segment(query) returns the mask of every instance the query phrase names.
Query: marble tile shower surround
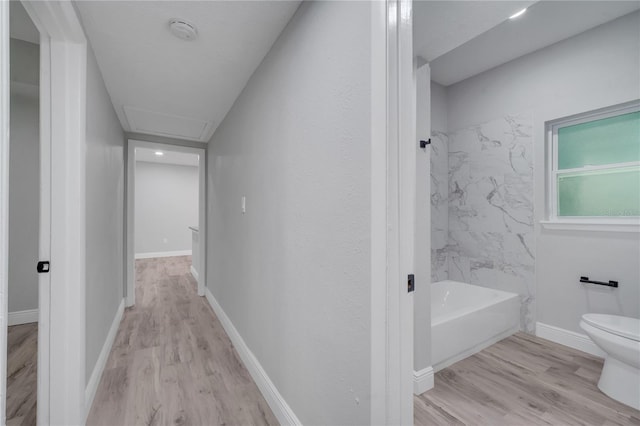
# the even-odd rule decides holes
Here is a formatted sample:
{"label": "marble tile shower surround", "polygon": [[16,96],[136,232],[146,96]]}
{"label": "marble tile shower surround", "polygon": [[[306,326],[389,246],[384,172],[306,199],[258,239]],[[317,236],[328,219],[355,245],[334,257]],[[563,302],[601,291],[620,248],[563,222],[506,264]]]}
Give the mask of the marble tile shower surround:
{"label": "marble tile shower surround", "polygon": [[[442,152],[432,152],[432,280],[450,279],[502,290],[518,293],[522,299],[521,326],[524,331],[533,332],[535,325],[535,312],[533,210],[533,161],[532,114],[524,113],[507,116],[478,125],[444,133],[434,132],[432,139],[436,148],[447,147],[448,169],[448,192],[442,188]],[[445,193],[447,217],[443,217]]]}
{"label": "marble tile shower surround", "polygon": [[431,192],[430,196],[431,204],[431,266],[432,282],[436,282],[448,279],[448,252],[447,248],[449,224],[448,223],[448,192],[449,188],[448,165],[448,137],[445,132],[433,131],[431,137],[432,138],[430,163],[431,167]]}

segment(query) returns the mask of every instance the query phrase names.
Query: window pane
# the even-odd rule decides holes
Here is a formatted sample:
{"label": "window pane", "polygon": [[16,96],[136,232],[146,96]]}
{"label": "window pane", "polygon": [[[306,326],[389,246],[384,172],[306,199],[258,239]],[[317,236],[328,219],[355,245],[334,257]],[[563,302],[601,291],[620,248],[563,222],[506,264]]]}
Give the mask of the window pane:
{"label": "window pane", "polygon": [[584,172],[567,173],[558,175],[558,216],[640,216],[640,166]]}
{"label": "window pane", "polygon": [[558,170],[578,168],[588,165],[601,165],[636,161],[640,161],[640,111],[565,127],[558,129]]}

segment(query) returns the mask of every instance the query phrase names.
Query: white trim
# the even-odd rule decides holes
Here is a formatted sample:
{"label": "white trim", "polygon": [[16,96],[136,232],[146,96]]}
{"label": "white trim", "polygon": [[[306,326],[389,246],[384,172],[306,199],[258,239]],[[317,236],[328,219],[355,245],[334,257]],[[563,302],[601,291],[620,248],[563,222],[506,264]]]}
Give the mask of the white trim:
{"label": "white trim", "polygon": [[602,165],[568,169],[558,170],[558,130],[561,128],[640,111],[640,100],[633,101],[549,121],[545,123],[545,130],[546,138],[545,142],[546,158],[545,170],[546,192],[546,220],[540,222],[543,227],[550,229],[573,231],[600,231],[623,232],[640,232],[640,227],[637,223],[638,217],[622,217],[618,216],[604,217],[574,217],[558,216],[558,203],[557,180],[558,175],[628,167],[629,166],[637,166],[640,162],[611,163]]}
{"label": "white trim", "polygon": [[7,334],[8,304],[8,226],[9,155],[10,97],[8,88],[10,84],[9,67],[10,58],[9,51],[10,36],[9,29],[9,2],[3,1],[0,4],[0,86],[3,90],[0,90],[0,307],[0,420],[0,424],[6,424]]}
{"label": "white trim", "polygon": [[410,0],[387,0],[383,2],[371,2],[371,35],[372,45],[371,68],[371,200],[371,280],[371,424],[413,424],[413,295],[407,293],[407,274],[413,273],[413,220],[415,201],[415,80],[413,74],[412,29],[412,4]]}
{"label": "white trim", "polygon": [[32,310],[27,310],[11,312],[8,313],[8,326],[18,325],[32,323],[37,323],[39,319],[39,309],[30,309]]}
{"label": "white trim", "polygon": [[540,221],[541,226],[545,229],[567,231],[584,231],[607,232],[640,232],[640,222],[632,223],[619,223],[588,221],[574,221],[570,222],[566,221]]}
{"label": "white trim", "polygon": [[71,1],[49,2],[22,0],[23,5],[40,33],[40,95],[41,184],[46,183],[41,189],[40,256],[50,255],[40,260],[51,260],[51,272],[39,280],[39,289],[48,281],[47,290],[39,293],[38,370],[38,401],[37,416],[39,424],[82,424],[84,417],[86,326],[85,298],[86,200],[86,57],[87,43],[82,26]]}
{"label": "white trim", "polygon": [[[392,329],[393,334],[398,334],[399,341],[393,342],[387,350],[396,345],[399,352],[399,364],[397,372],[391,372],[400,375],[399,380],[400,389],[399,424],[413,424],[414,418],[413,388],[414,344],[414,293],[407,290],[407,278],[409,274],[415,274],[415,255],[417,155],[416,99],[417,93],[413,46],[413,0],[398,0],[398,18],[397,77],[391,82],[397,85],[397,151],[397,181],[392,176],[389,180],[398,186],[398,208],[399,268],[393,291],[399,293],[398,311],[392,310],[399,320],[397,329]],[[391,167],[388,174],[395,173]],[[394,149],[392,141],[390,149]]]}
{"label": "white trim", "polygon": [[197,280],[199,279],[199,276],[197,271],[192,264],[190,267],[190,271],[193,277]]}
{"label": "white trim", "polygon": [[119,305],[103,346],[86,387],[85,392],[85,417],[84,415],[85,423],[91,409],[93,401],[105,367],[119,328],[123,316],[125,303],[124,299],[122,299]]}
{"label": "white trim", "polygon": [[231,321],[208,288],[205,288],[205,294],[206,298],[219,320],[243,362],[271,409],[281,425],[303,425],[278,390],[236,329]]}
{"label": "white trim", "polygon": [[192,255],[192,250],[182,250],[178,251],[157,252],[135,253],[135,259],[163,258],[164,257],[189,256]]}
{"label": "white trim", "polygon": [[508,337],[519,331],[519,326],[515,326],[508,329],[461,352],[437,363],[433,364],[433,368],[436,373],[464,359],[477,353]]}
{"label": "white trim", "polygon": [[605,358],[605,353],[586,335],[546,324],[537,321],[536,326],[536,336],[566,346],[582,351],[601,358]]}
{"label": "white trim", "polygon": [[[127,143],[126,188],[126,198],[125,251],[124,255],[125,259],[126,289],[126,306],[131,308],[135,303],[135,258],[145,258],[138,256],[147,255],[151,257],[163,257],[155,253],[145,253],[135,254],[135,175],[136,159],[135,152],[136,148],[163,149],[161,150],[189,153],[198,155],[199,189],[199,202],[198,213],[199,217],[198,228],[202,236],[199,240],[198,246],[200,263],[197,280],[197,292],[199,296],[205,296],[206,278],[206,206],[207,202],[206,193],[206,148],[177,145],[169,143],[152,142],[133,139],[128,139]],[[193,254],[190,249],[189,254]],[[183,254],[173,254],[178,256]]]}
{"label": "white trim", "polygon": [[[40,108],[40,153],[40,191],[39,214],[39,259],[47,260],[51,258],[51,148],[51,90],[49,90],[51,77],[51,39],[41,34],[40,46],[40,80],[41,88],[39,100]],[[50,365],[51,309],[51,273],[47,274],[38,274],[38,302],[39,312],[37,357],[38,355],[37,374],[37,419],[40,425],[47,425],[49,416]]]}
{"label": "white trim", "polygon": [[434,370],[431,366],[417,371],[414,370],[413,375],[413,379],[414,385],[413,389],[414,395],[419,395],[433,388],[434,386]]}

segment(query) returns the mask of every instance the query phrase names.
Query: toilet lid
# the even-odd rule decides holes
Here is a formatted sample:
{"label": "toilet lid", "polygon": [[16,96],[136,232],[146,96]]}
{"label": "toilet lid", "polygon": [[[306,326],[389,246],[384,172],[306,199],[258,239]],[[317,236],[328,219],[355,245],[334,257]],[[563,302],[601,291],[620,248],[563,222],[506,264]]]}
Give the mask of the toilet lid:
{"label": "toilet lid", "polygon": [[595,327],[614,334],[637,341],[640,341],[640,319],[613,315],[599,314],[585,314],[582,318],[587,323]]}

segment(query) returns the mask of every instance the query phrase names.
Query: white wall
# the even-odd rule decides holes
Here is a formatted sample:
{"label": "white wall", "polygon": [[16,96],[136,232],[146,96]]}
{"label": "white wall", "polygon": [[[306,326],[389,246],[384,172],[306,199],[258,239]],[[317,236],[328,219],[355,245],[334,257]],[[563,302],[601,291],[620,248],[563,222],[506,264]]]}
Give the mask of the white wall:
{"label": "white wall", "polygon": [[136,163],[135,192],[135,254],[170,252],[191,250],[192,246],[191,237],[191,232],[188,227],[198,225],[198,196],[199,180],[198,167],[155,163],[138,161]]}
{"label": "white wall", "polygon": [[[449,279],[448,270],[449,257],[448,248],[449,216],[448,210],[449,192],[449,164],[448,160],[449,148],[449,143],[447,113],[447,99],[446,88],[432,81],[430,87],[430,105],[431,137],[432,141],[430,149],[430,189],[431,207],[430,211],[431,233],[431,257],[430,261],[431,269],[431,282],[438,282]],[[419,117],[419,122],[426,119]]]}
{"label": "white wall", "polygon": [[86,378],[88,382],[123,297],[124,287],[123,255],[124,237],[124,133],[113,108],[92,50],[88,45],[87,53],[86,178],[86,311]]}
{"label": "white wall", "polygon": [[[208,287],[268,375],[303,424],[370,424],[370,347],[370,234],[371,230],[370,185],[370,74],[370,5],[365,2],[304,2],[265,58],[212,138],[208,155],[208,272]],[[247,213],[241,214],[241,196],[246,196]]]}
{"label": "white wall", "polygon": [[[11,116],[9,196],[9,261],[8,306],[9,312],[38,309],[38,277],[35,266],[38,260],[39,234],[39,160],[39,100],[38,95],[37,78],[39,67],[38,53],[39,49],[37,45],[17,40],[11,39],[11,71],[12,85],[10,99]],[[22,84],[15,85],[16,81]]]}
{"label": "white wall", "polygon": [[447,132],[449,128],[448,126],[447,107],[447,95],[445,87],[433,81],[430,84],[430,90],[431,96],[430,109],[431,113],[430,117],[431,121],[431,127],[432,131]]}
{"label": "white wall", "polygon": [[[640,317],[640,270],[638,262],[640,258],[640,236],[636,234],[597,232],[551,231],[541,229],[539,221],[545,219],[545,145],[544,122],[554,119],[640,98],[640,13],[634,13],[456,84],[448,87],[448,127],[453,130],[484,122],[509,114],[528,113],[533,115],[534,171],[534,214],[536,250],[537,321],[581,333],[578,323],[581,315],[587,312],[615,313],[635,317]],[[600,280],[618,279],[621,287],[616,290],[582,285],[577,281],[582,274]]]}
{"label": "white wall", "polygon": [[[424,149],[418,149],[416,157],[416,173],[417,177],[416,188],[415,267],[414,322],[414,370],[419,371],[431,366],[431,265],[430,258],[431,254],[430,233],[431,223],[430,182],[432,146],[428,146]],[[416,103],[417,140],[428,140],[431,136],[431,118],[430,71],[429,66],[424,66],[416,71],[416,86],[417,92]]]}

